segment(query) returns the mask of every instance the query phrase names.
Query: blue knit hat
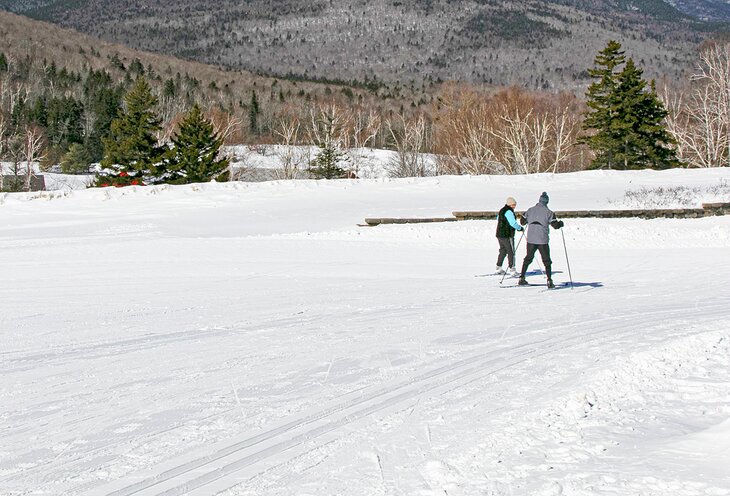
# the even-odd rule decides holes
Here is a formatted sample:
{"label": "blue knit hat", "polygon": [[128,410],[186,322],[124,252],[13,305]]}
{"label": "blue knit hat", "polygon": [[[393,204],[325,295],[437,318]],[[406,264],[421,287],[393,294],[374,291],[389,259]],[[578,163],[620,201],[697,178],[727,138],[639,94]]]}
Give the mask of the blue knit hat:
{"label": "blue knit hat", "polygon": [[546,206],[548,206],[547,205],[549,201],[549,197],[547,193],[543,191],[539,199],[539,202]]}

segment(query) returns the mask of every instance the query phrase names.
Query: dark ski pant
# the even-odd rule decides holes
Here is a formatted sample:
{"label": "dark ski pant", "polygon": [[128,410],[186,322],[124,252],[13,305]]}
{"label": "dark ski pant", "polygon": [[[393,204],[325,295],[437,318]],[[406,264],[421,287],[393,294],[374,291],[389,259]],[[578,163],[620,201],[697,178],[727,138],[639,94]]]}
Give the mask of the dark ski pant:
{"label": "dark ski pant", "polygon": [[498,237],[499,247],[499,252],[497,262],[497,266],[501,267],[506,256],[508,259],[509,267],[511,268],[515,267],[514,239],[515,238],[506,238]]}
{"label": "dark ski pant", "polygon": [[535,244],[527,243],[527,251],[523,263],[521,273],[521,277],[524,278],[526,274],[527,269],[534,259],[535,252],[539,251],[544,265],[546,274],[548,279],[551,279],[552,272],[551,267],[550,250],[548,244]]}

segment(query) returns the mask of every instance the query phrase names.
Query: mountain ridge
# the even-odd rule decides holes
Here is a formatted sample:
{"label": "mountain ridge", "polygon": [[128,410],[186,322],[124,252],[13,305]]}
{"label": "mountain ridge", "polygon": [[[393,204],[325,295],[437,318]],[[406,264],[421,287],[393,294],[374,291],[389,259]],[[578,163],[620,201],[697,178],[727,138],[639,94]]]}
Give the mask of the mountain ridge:
{"label": "mountain ridge", "polygon": [[673,4],[659,0],[624,0],[608,1],[560,0],[552,2],[480,0],[341,0],[316,0],[304,4],[290,0],[250,0],[245,3],[223,0],[213,10],[202,0],[184,0],[171,5],[154,0],[59,0],[0,0],[0,7],[46,20],[110,41],[136,48],[235,69],[243,69],[261,74],[308,79],[380,80],[418,85],[426,81],[455,80],[496,85],[516,84],[531,88],[573,88],[585,85],[585,70],[608,40],[617,38],[651,77],[679,77],[694,63],[696,45],[727,26],[695,20],[703,15],[717,21],[730,21],[730,5],[719,0],[675,0]]}

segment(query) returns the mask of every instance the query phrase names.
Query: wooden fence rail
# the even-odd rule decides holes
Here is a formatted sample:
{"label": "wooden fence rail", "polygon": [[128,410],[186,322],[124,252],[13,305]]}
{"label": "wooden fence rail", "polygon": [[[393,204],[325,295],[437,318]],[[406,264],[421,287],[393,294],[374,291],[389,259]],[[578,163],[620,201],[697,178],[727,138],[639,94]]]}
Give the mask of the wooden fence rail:
{"label": "wooden fence rail", "polygon": [[[641,218],[645,219],[666,218],[696,218],[730,214],[730,203],[704,203],[701,208],[657,209],[592,210],[555,211],[557,218]],[[495,220],[499,211],[453,211],[453,217],[421,218],[368,218],[364,220],[368,226],[376,226],[382,224],[400,224],[446,222],[469,220]]]}

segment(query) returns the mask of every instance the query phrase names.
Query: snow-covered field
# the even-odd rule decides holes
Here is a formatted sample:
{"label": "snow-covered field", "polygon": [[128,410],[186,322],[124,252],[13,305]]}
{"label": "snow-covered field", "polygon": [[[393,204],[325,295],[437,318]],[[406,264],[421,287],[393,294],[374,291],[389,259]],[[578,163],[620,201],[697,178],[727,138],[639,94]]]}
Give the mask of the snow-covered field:
{"label": "snow-covered field", "polygon": [[[546,190],[554,210],[631,206],[625,192],[681,186],[696,195],[689,203],[722,200],[730,169],[700,171],[588,172],[562,175],[210,184],[0,195],[0,495],[360,495],[730,495],[730,216],[685,220],[566,220],[565,239],[575,288],[560,285],[570,280],[560,231],[551,232],[556,290],[514,287],[516,280],[492,276],[497,249],[494,220],[359,228],[365,216],[447,216],[454,210],[497,210],[511,194],[525,210]],[[543,281],[535,262],[528,280]]]}
{"label": "snow-covered field", "polygon": [[[230,157],[233,167],[241,172],[244,177],[252,178],[257,176],[253,171],[267,171],[272,179],[282,179],[282,169],[284,161],[289,161],[290,165],[297,169],[299,177],[305,174],[310,162],[318,155],[320,149],[314,146],[259,145],[253,146],[243,145],[223,147],[224,153]],[[360,179],[382,179],[392,176],[393,162],[397,162],[398,158],[396,151],[368,148],[351,148],[346,150],[338,165],[344,170],[352,172]],[[423,154],[422,158],[426,171],[433,176],[437,170],[436,155]],[[268,174],[262,174],[258,177],[264,177]]]}
{"label": "snow-covered field", "polygon": [[[34,173],[43,176],[46,189],[51,191],[60,190],[70,190],[85,189],[93,182],[94,176],[90,174],[84,175],[75,175],[47,172],[41,171],[38,163],[32,163]],[[8,176],[15,176],[16,174],[22,176],[27,169],[26,163],[22,163],[15,168],[8,162],[0,162],[0,174],[4,174]]]}

